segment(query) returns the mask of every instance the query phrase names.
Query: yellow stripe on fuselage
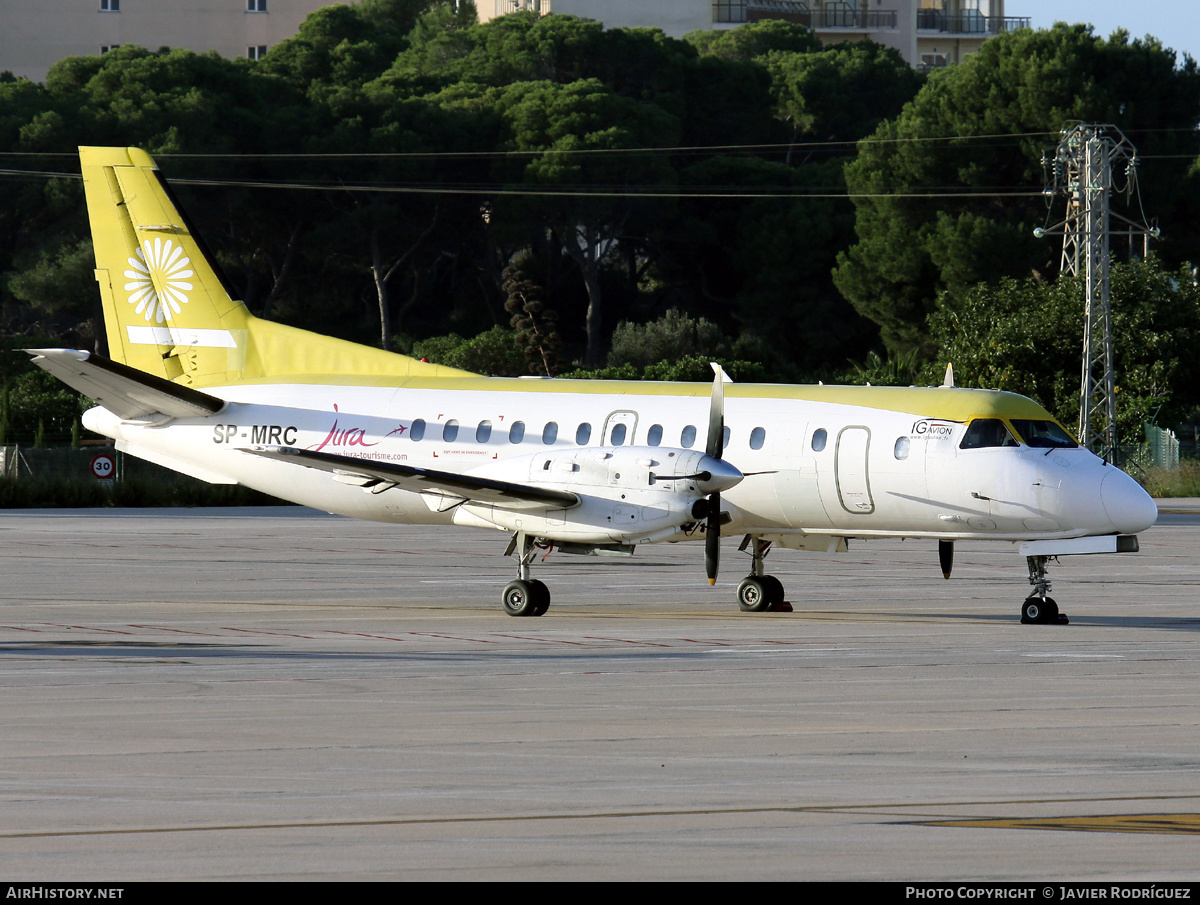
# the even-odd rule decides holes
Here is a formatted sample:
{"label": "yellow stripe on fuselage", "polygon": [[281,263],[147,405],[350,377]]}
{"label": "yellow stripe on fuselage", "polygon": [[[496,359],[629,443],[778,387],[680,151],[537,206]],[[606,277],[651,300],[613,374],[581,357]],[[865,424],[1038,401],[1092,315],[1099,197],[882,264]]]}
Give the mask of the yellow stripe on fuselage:
{"label": "yellow stripe on fuselage", "polygon": [[[1042,406],[1027,397],[1003,391],[947,387],[890,387],[732,383],[724,388],[726,398],[790,400],[850,406],[916,415],[962,423],[978,417],[1054,420]],[[404,377],[396,378],[297,375],[293,377],[240,381],[239,385],[269,384],[374,387],[483,393],[499,392],[628,396],[676,397],[682,398],[709,397],[712,391],[711,383],[700,383],[577,379],[495,378],[481,377],[447,378]]]}

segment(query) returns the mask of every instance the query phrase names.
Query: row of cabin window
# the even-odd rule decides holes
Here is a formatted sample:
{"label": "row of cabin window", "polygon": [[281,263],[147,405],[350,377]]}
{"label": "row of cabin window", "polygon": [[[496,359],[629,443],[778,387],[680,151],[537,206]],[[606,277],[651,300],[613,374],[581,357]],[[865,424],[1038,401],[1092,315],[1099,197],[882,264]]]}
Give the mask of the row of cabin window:
{"label": "row of cabin window", "polygon": [[[628,435],[628,426],[622,422],[612,426],[608,446],[624,446]],[[475,442],[486,443],[491,440],[493,429],[492,421],[482,420],[475,428]],[[526,434],[525,422],[518,421],[510,423],[508,436],[509,442],[515,444],[523,442]],[[459,437],[460,423],[452,418],[443,425],[442,436],[444,442],[455,442]],[[559,425],[555,422],[548,422],[543,428],[541,436],[543,444],[552,445],[558,441]],[[696,443],[698,429],[693,425],[687,425],[681,431],[680,446],[691,449]],[[579,446],[586,446],[591,441],[592,427],[591,423],[580,423],[576,429],[575,442]],[[427,424],[422,418],[412,421],[408,437],[414,441],[424,440]],[[646,440],[648,446],[660,446],[662,442],[663,426],[655,423],[648,430]],[[749,444],[751,449],[761,449],[765,442],[765,428],[755,427],[750,435]],[[731,434],[729,426],[724,428],[723,446],[728,447]]]}

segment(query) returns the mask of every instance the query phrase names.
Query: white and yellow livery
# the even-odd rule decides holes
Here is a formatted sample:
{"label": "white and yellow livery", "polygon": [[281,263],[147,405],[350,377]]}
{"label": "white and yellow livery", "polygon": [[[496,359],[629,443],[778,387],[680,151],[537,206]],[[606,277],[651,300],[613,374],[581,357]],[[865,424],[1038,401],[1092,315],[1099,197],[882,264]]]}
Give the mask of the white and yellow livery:
{"label": "white and yellow livery", "polygon": [[536,542],[569,552],[624,555],[640,544],[704,539],[709,578],[715,579],[720,535],[739,535],[752,557],[751,573],[737,589],[742,610],[779,608],[785,591],[763,568],[770,546],[836,552],[851,538],[900,537],[935,539],[948,578],[955,539],[991,539],[1020,543],[1035,591],[1021,606],[1025,622],[1066,621],[1049,595],[1044,563],[1049,556],[1136,551],[1136,534],[1154,523],[1158,511],[1149,496],[1127,475],[1078,446],[1041,406],[1018,394],[944,386],[931,389],[731,384],[718,370],[713,384],[488,378],[257,319],[233,295],[147,154],[133,148],[81,148],[81,159],[111,360],[76,350],[31,350],[38,364],[99,403],[84,416],[87,428],[115,439],[120,450],[209,482],[238,483],[317,509],[380,521],[490,527],[511,534],[519,575],[504,590],[504,608],[513,615],[542,615],[550,593],[530,572]]}

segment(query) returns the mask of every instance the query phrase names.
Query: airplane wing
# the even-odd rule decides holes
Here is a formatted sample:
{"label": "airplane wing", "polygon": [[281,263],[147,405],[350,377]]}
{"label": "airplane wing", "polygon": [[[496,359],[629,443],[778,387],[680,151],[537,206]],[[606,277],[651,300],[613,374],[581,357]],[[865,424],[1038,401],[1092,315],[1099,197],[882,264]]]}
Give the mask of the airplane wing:
{"label": "airplane wing", "polygon": [[74,389],[90,398],[122,419],[133,420],[156,414],[179,418],[202,417],[216,413],[226,406],[225,400],[138,370],[85,351],[66,349],[27,349],[34,363]]}
{"label": "airplane wing", "polygon": [[575,493],[457,473],[451,473],[395,463],[371,461],[354,457],[282,446],[275,446],[243,450],[248,453],[280,461],[289,462],[332,473],[336,478],[360,479],[364,487],[370,487],[373,483],[384,485],[382,489],[393,486],[420,493],[436,492],[460,497],[465,501],[474,501],[507,506],[521,503],[572,509],[581,502]]}

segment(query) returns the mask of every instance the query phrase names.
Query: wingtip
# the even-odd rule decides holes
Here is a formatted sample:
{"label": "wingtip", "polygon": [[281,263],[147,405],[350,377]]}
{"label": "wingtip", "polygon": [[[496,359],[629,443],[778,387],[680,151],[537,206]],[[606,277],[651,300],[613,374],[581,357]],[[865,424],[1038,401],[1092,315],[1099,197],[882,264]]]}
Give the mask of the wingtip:
{"label": "wingtip", "polygon": [[708,578],[710,586],[715,586],[715,578]]}

